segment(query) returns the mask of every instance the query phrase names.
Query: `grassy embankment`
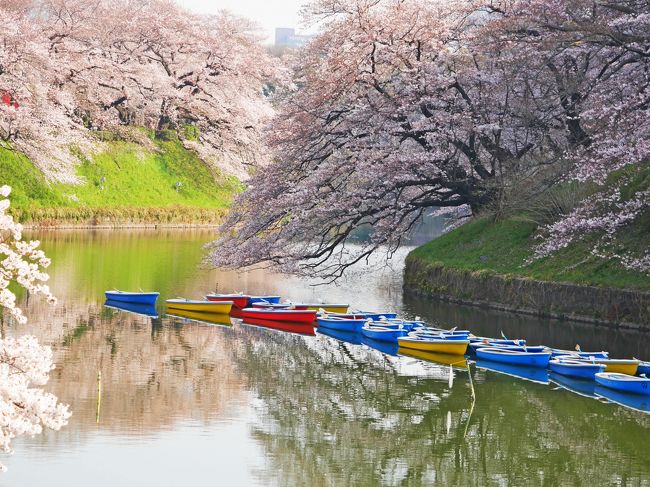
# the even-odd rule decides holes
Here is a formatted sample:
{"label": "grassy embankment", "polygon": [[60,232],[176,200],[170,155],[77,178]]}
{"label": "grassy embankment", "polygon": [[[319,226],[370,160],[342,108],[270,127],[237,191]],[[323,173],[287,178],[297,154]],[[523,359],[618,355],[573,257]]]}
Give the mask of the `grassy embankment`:
{"label": "grassy embankment", "polygon": [[[525,277],[543,281],[568,282],[586,285],[643,290],[650,291],[650,277],[646,274],[626,269],[617,261],[600,258],[590,253],[595,237],[589,237],[574,243],[546,258],[525,264],[537,243],[538,225],[525,210],[505,218],[497,219],[492,215],[482,215],[454,230],[412,251],[408,258],[434,265],[472,271],[480,275],[496,274],[514,277]],[[646,212],[632,224],[619,231],[616,243],[619,247],[640,255],[650,244],[650,210]],[[650,164],[618,173],[613,179],[624,177],[628,180],[621,194],[625,197],[637,191],[650,189]]]}
{"label": "grassy embankment", "polygon": [[85,181],[81,185],[50,183],[36,167],[23,155],[0,147],[0,184],[12,185],[11,212],[21,222],[47,225],[66,224],[134,224],[153,223],[198,224],[216,223],[222,218],[233,197],[242,185],[234,178],[215,174],[193,152],[186,150],[178,140],[157,140],[152,140],[152,147],[146,148],[136,143],[119,140],[102,141],[103,150],[88,159],[82,157],[76,173]]}

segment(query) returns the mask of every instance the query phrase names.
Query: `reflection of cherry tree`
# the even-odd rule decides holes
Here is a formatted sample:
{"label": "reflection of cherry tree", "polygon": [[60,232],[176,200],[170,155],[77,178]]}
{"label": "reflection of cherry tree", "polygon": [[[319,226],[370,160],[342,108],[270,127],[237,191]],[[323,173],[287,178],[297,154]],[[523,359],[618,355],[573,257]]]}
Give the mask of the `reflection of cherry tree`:
{"label": "reflection of cherry tree", "polygon": [[[40,346],[34,336],[23,336],[16,338],[0,336],[0,448],[5,452],[11,452],[11,441],[18,436],[25,434],[40,434],[44,426],[58,431],[66,423],[70,414],[66,405],[59,404],[56,397],[38,387],[47,383],[50,371],[54,369],[51,348]],[[11,190],[8,186],[1,186],[0,196],[5,197],[0,202],[0,292],[0,308],[5,309],[18,323],[25,323],[26,319],[21,310],[16,307],[16,296],[7,288],[11,282],[16,283],[29,292],[46,296],[49,302],[56,302],[47,285],[43,284],[49,276],[40,269],[48,266],[50,262],[42,251],[37,249],[39,242],[35,241],[28,242],[22,241],[22,227],[5,213],[9,205],[8,196]],[[5,469],[0,463],[0,469]]]}

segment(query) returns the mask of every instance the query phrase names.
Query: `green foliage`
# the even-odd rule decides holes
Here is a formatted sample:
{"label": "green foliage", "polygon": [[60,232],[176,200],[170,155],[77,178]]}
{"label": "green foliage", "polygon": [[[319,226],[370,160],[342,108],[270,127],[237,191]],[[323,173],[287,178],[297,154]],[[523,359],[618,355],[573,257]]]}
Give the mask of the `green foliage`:
{"label": "green foliage", "polygon": [[105,150],[89,159],[81,157],[77,172],[85,182],[81,185],[48,183],[41,172],[24,156],[4,148],[0,148],[0,184],[12,185],[12,213],[23,222],[35,221],[56,223],[65,222],[84,222],[91,219],[109,222],[121,221],[138,222],[200,223],[215,222],[222,217],[234,194],[242,187],[235,178],[226,178],[216,174],[192,152],[185,149],[178,140],[155,140],[158,151],[148,150],[138,144],[102,136]]}

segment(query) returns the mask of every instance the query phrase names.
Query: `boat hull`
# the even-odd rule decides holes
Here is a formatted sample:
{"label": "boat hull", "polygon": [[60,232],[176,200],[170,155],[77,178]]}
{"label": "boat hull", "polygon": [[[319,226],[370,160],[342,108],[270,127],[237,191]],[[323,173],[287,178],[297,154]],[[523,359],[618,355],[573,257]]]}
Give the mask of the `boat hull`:
{"label": "boat hull", "polygon": [[247,306],[248,301],[249,297],[245,295],[229,295],[225,294],[221,295],[217,294],[209,294],[205,296],[206,300],[213,301],[232,301],[234,308],[243,308]]}
{"label": "boat hull", "polygon": [[242,317],[244,320],[257,319],[295,323],[307,323],[312,324],[316,318],[316,312],[308,310],[267,309],[258,308],[246,308],[242,310]]}
{"label": "boat hull", "polygon": [[138,304],[154,305],[160,293],[158,292],[147,292],[145,293],[137,292],[107,291],[106,290],[105,295],[107,301],[120,302]]}
{"label": "boat hull", "polygon": [[166,300],[166,302],[168,309],[189,311],[220,314],[229,314],[232,308],[233,303],[230,301],[226,302],[204,301],[199,301],[176,299]]}
{"label": "boat hull", "polygon": [[351,319],[329,318],[324,318],[320,317],[316,319],[319,328],[324,328],[341,331],[348,332],[360,333],[363,326],[367,319]]}
{"label": "boat hull", "polygon": [[406,336],[409,332],[405,329],[376,327],[374,326],[371,327],[363,326],[361,332],[364,336],[372,340],[378,341],[389,342],[395,343],[399,337]]}
{"label": "boat hull", "polygon": [[595,379],[598,384],[613,390],[632,394],[645,395],[650,395],[650,378],[634,377],[626,374],[618,373],[609,373],[605,372],[596,374]]}
{"label": "boat hull", "polygon": [[340,313],[344,314],[347,313],[349,306],[348,304],[326,304],[328,303],[320,304],[314,304],[310,303],[304,304],[302,303],[296,306],[304,306],[305,309],[317,311],[323,310],[328,313]]}
{"label": "boat hull", "polygon": [[398,338],[398,342],[401,348],[405,348],[422,351],[442,353],[452,355],[464,355],[467,350],[469,342],[468,340],[446,340],[424,339],[418,339],[408,336]]}
{"label": "boat hull", "polygon": [[487,347],[476,349],[476,357],[485,360],[496,362],[520,366],[546,368],[547,367],[551,356],[551,352],[521,352],[504,350],[497,347]]}
{"label": "boat hull", "polygon": [[596,372],[597,373],[605,371],[605,366],[600,364],[583,363],[576,361],[565,361],[553,359],[549,361],[549,367],[552,372],[566,376],[577,378],[594,380]]}
{"label": "boat hull", "polygon": [[311,336],[315,336],[315,330],[312,323],[296,323],[270,320],[255,318],[247,318],[243,320],[242,324],[247,325],[252,325],[257,327],[270,329],[297,334]]}

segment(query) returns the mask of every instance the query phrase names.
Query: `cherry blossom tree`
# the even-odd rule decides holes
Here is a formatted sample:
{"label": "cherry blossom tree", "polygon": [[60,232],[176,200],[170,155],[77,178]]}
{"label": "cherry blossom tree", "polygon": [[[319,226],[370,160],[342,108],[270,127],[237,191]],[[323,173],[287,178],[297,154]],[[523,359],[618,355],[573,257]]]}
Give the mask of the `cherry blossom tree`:
{"label": "cherry blossom tree", "polygon": [[[515,191],[526,191],[530,198],[569,178],[602,182],[610,172],[648,158],[647,73],[647,2],[612,3],[583,0],[539,0],[426,2],[417,0],[322,0],[311,3],[306,12],[321,25],[321,33],[294,60],[295,87],[283,95],[269,138],[277,162],[259,172],[248,191],[239,198],[223,228],[223,236],[211,246],[210,261],[216,265],[234,267],[266,263],[278,265],[289,271],[334,278],[384,244],[394,250],[426,209],[467,206],[474,210],[506,200]],[[372,240],[350,248],[357,228],[372,226]],[[552,230],[545,249],[552,249]]]}
{"label": "cherry blossom tree", "polygon": [[[66,424],[70,414],[66,405],[58,403],[56,396],[46,392],[40,387],[47,383],[50,371],[54,369],[51,348],[40,346],[34,336],[22,336],[17,338],[0,336],[0,449],[6,453],[11,453],[11,440],[23,434],[35,435],[42,432],[43,427],[57,430]],[[44,295],[52,304],[56,301],[45,282],[49,277],[42,269],[49,265],[50,261],[38,247],[39,241],[22,241],[22,226],[14,221],[6,212],[9,206],[8,196],[11,190],[8,186],[1,186],[0,191],[0,301],[0,308],[19,322],[24,323],[26,319],[22,312],[16,305],[16,297],[8,287],[11,282],[15,283],[31,293]],[[6,468],[0,462],[0,472]]]}

